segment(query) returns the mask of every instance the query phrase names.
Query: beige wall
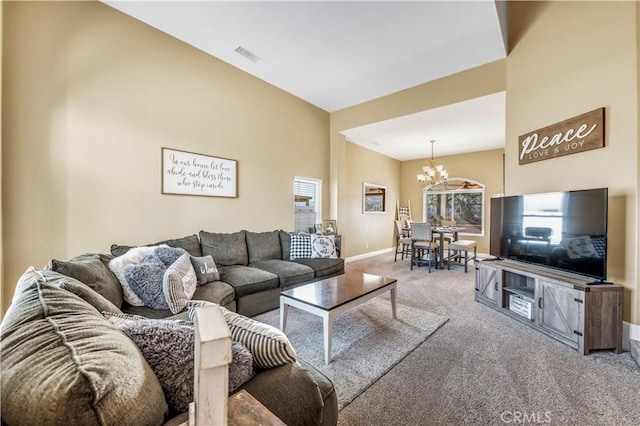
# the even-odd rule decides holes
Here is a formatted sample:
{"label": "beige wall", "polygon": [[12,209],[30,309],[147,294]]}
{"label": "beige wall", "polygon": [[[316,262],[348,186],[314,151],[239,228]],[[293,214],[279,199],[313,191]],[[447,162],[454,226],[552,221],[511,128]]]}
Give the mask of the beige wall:
{"label": "beige wall", "polygon": [[[17,278],[29,265],[44,266],[50,258],[68,258],[88,251],[107,252],[111,243],[146,243],[196,233],[201,229],[215,231],[293,229],[293,178],[297,175],[329,180],[329,114],[301,100],[139,22],[99,2],[4,2],[3,125],[3,214],[4,308],[11,297]],[[160,194],[160,162],[161,146],[238,160],[238,198],[227,198],[166,195]]]}
{"label": "beige wall", "polygon": [[[344,189],[345,210],[343,216],[343,226],[340,232],[346,236],[344,249],[348,256],[355,256],[366,253],[387,249],[395,245],[394,225],[396,201],[401,190],[400,183],[400,162],[355,144],[346,142],[346,158],[349,165],[345,170],[347,184]],[[385,214],[364,214],[362,208],[363,182],[385,186],[387,190],[386,210]]]}
{"label": "beige wall", "polygon": [[[511,51],[507,61],[507,119],[505,156],[506,160],[506,194],[605,187],[609,187],[609,249],[608,280],[625,285],[624,319],[639,324],[638,223],[638,2],[511,2],[510,27],[518,30],[511,33]],[[605,107],[605,148],[520,166],[518,162],[518,136],[528,132],[600,107]]]}
{"label": "beige wall", "polygon": [[[472,180],[482,183],[485,187],[484,211],[485,231],[484,236],[464,236],[465,239],[471,239],[477,241],[477,249],[479,253],[489,253],[489,215],[490,199],[493,194],[503,193],[503,150],[499,149],[459,155],[437,157],[437,164],[442,164],[449,173],[450,178],[458,177]],[[416,184],[416,176],[427,163],[428,158],[418,160],[401,162],[401,188],[400,199],[403,205],[407,205],[407,200],[410,200],[412,208],[412,216],[414,221],[423,221],[423,190]]]}

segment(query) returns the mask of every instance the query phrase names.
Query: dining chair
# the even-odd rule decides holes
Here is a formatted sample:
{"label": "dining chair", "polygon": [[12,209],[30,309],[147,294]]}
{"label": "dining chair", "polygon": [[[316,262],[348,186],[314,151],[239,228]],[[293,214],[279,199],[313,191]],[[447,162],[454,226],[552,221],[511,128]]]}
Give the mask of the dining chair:
{"label": "dining chair", "polygon": [[[464,253],[464,267],[465,273],[468,272],[468,264],[471,259],[475,262],[477,254],[477,243],[472,240],[457,240],[452,242],[448,246],[448,250],[447,257],[448,261],[447,265],[447,269],[451,269],[451,265],[455,259],[458,264],[462,264],[462,257]],[[473,249],[473,256],[469,253]]]}
{"label": "dining chair", "polygon": [[423,263],[428,263],[429,273],[431,272],[432,262],[437,265],[439,249],[439,245],[433,241],[433,237],[429,223],[414,223],[411,224],[411,261],[410,268],[412,271],[414,265],[419,266]]}
{"label": "dining chair", "polygon": [[410,255],[410,251],[412,240],[408,237],[409,233],[404,229],[403,221],[399,220],[395,220],[396,232],[396,242],[397,242],[395,251],[394,262],[397,261],[397,255],[401,253],[401,259],[404,259],[405,257]]}

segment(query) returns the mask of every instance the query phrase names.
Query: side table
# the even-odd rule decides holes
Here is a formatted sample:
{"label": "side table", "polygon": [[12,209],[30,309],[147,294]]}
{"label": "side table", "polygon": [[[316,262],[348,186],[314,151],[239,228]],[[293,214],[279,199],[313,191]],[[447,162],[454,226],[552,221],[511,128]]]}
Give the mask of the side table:
{"label": "side table", "polygon": [[285,426],[287,425],[283,422],[250,394],[246,390],[241,390],[228,398],[228,426],[252,426],[256,425],[275,426]]}

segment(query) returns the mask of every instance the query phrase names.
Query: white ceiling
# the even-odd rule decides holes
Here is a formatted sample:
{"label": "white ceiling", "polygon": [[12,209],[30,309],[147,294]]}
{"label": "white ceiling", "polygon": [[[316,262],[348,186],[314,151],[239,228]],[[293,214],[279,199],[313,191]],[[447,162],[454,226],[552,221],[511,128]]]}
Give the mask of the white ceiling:
{"label": "white ceiling", "polygon": [[[493,1],[242,1],[107,1],[105,3],[119,10],[327,111],[332,112],[503,58],[506,54],[497,8]],[[469,151],[488,149],[480,132],[487,128],[477,125],[465,132],[459,128],[477,120],[465,114],[481,111],[485,120],[501,119],[504,135],[504,95],[502,105],[491,96],[459,105],[460,111],[454,106],[431,110],[438,118],[433,118],[426,112],[399,119],[395,132],[392,121],[345,132],[350,141],[397,159],[424,158],[429,139],[437,139],[435,150],[440,155],[459,153],[461,144]],[[256,63],[234,51],[240,46],[260,58]],[[448,122],[457,129],[446,130],[442,124],[436,129],[427,124]],[[411,140],[403,140],[401,134],[411,136]],[[476,134],[475,139],[465,135]]]}
{"label": "white ceiling", "polygon": [[504,148],[505,132],[505,91],[474,99],[352,129],[342,132],[349,141],[401,161],[429,157],[431,153],[431,140],[435,140],[433,147],[435,157]]}

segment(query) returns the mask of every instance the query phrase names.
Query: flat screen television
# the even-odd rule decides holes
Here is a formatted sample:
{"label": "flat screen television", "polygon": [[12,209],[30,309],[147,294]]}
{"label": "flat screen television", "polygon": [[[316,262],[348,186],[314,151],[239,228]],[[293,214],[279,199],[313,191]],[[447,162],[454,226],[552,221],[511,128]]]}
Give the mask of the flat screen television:
{"label": "flat screen television", "polygon": [[608,188],[593,189],[491,198],[490,245],[490,254],[496,257],[521,261],[592,277],[598,282],[606,281],[607,249]]}

